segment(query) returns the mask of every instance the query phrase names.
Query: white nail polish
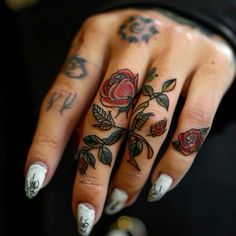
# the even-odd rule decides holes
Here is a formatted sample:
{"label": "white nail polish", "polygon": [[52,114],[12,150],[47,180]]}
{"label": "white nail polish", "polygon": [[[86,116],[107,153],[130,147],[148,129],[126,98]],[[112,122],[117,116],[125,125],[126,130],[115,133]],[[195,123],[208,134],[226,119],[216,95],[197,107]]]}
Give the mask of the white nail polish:
{"label": "white nail polish", "polygon": [[42,165],[38,164],[32,164],[28,169],[26,177],[25,187],[25,191],[26,195],[29,199],[31,199],[36,196],[39,191],[43,186],[47,171],[46,167]]}
{"label": "white nail polish", "polygon": [[88,207],[87,205],[83,204],[79,204],[77,208],[77,217],[78,231],[80,235],[84,236],[89,235],[92,229],[94,224],[95,214],[95,210]]}
{"label": "white nail polish", "polygon": [[166,192],[167,192],[171,185],[173,181],[173,179],[169,176],[165,174],[161,174],[154,184],[150,190],[148,197],[148,201],[151,202],[156,201],[162,198]]}
{"label": "white nail polish", "polygon": [[128,196],[123,190],[122,190],[115,188],[111,194],[108,201],[107,205],[105,209],[105,212],[108,214],[114,214],[120,211],[125,205],[126,200],[127,202]]}

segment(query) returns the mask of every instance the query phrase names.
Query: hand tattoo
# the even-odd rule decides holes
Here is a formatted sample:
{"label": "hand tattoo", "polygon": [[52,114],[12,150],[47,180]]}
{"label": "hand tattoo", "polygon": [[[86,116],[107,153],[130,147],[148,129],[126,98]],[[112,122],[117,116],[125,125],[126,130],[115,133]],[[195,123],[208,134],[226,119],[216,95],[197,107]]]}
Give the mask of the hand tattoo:
{"label": "hand tattoo", "polygon": [[[63,114],[64,111],[72,108],[74,103],[76,99],[77,94],[76,93],[72,94],[74,93],[69,93],[64,99],[59,112],[61,113],[59,114]],[[47,110],[49,110],[54,106],[52,105],[56,104],[54,103],[65,96],[63,94],[58,92],[54,92],[50,98],[49,99],[48,103]]]}
{"label": "hand tattoo", "polygon": [[80,79],[81,79],[85,78],[88,74],[88,72],[86,66],[87,60],[86,60],[78,55],[79,54],[75,53],[68,57],[68,58],[66,61],[64,69],[64,74],[66,74],[69,78]]}
{"label": "hand tattoo", "polygon": [[195,152],[198,152],[204,140],[204,136],[206,136],[208,132],[209,128],[208,126],[207,128],[195,129],[191,129],[183,133],[180,133],[178,136],[178,140],[172,142],[174,149],[180,152],[186,156],[187,156]]}
{"label": "hand tattoo", "polygon": [[134,43],[143,41],[147,43],[152,37],[158,33],[158,31],[156,28],[155,23],[153,19],[141,16],[131,16],[121,25],[118,32],[122,40],[127,41],[130,43],[134,42]]}

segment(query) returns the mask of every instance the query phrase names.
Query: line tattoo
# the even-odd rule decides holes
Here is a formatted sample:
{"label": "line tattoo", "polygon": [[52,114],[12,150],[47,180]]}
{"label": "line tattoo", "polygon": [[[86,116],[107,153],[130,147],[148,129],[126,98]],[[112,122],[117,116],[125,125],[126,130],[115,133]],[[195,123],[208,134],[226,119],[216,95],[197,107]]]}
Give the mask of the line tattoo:
{"label": "line tattoo", "polygon": [[119,28],[118,34],[119,34],[121,39],[130,43],[134,42],[134,43],[143,41],[146,43],[159,32],[156,28],[154,20],[150,18],[141,16],[130,16]]}
{"label": "line tattoo", "polygon": [[[103,131],[112,131],[106,138],[95,135],[88,135],[83,138],[84,145],[78,150],[77,158],[79,161],[79,170],[81,175],[85,175],[89,167],[95,169],[96,161],[94,153],[97,153],[99,161],[105,165],[111,166],[113,156],[110,147],[122,139],[127,135],[127,140],[130,157],[128,162],[133,165],[136,169],[140,171],[136,158],[140,154],[142,153],[144,145],[147,148],[149,160],[153,157],[154,152],[148,141],[136,132],[141,129],[152,114],[152,112],[143,112],[148,107],[151,100],[156,100],[157,103],[168,110],[169,100],[166,93],[172,91],[175,87],[176,79],[167,80],[167,81],[163,84],[161,92],[155,93],[150,85],[145,85],[143,92],[143,95],[149,97],[146,101],[142,103],[135,109],[136,115],[132,123],[131,128],[128,129],[117,125],[115,120],[117,113],[115,117],[112,115],[112,111],[106,111],[100,106],[93,103],[92,110],[93,115],[97,122],[93,126]],[[135,97],[137,79],[139,75],[135,75],[130,71],[126,69],[124,70],[120,70],[112,75],[111,78],[104,82],[101,89],[101,103],[106,107],[117,108],[119,113],[120,106],[127,108],[133,99],[129,99],[123,95],[129,93],[132,98]],[[156,136],[165,132],[165,125],[162,124],[162,128],[161,132],[156,130]],[[163,122],[167,122],[166,118]],[[126,109],[121,112],[126,111],[128,110]]]}
{"label": "line tattoo", "polygon": [[62,95],[60,93],[56,92],[55,91],[49,99],[47,110],[51,109],[53,105],[57,100],[61,98]]}
{"label": "line tattoo", "polygon": [[61,115],[66,110],[68,110],[72,108],[74,103],[76,99],[77,93],[69,93],[66,97],[61,93],[55,91],[49,99],[47,109],[46,109],[47,111],[51,109],[55,103],[56,101],[60,100],[64,97],[65,97],[59,111]]}
{"label": "line tattoo", "polygon": [[172,144],[175,150],[179,151],[180,152],[184,155],[187,156],[199,151],[208,132],[209,128],[208,126],[207,128],[195,129],[191,129],[183,133],[180,133],[178,136],[178,140],[173,141]]}
{"label": "line tattoo", "polygon": [[81,79],[85,78],[88,74],[88,72],[86,66],[87,60],[81,57],[76,53],[75,53],[68,57],[68,58],[65,63],[64,72],[64,74],[68,76],[70,78],[77,79]]}
{"label": "line tattoo", "polygon": [[74,103],[76,99],[77,94],[75,92],[74,94],[70,93],[69,94],[65,99],[61,107],[60,112],[62,115],[65,109],[66,110],[67,110],[72,108]]}

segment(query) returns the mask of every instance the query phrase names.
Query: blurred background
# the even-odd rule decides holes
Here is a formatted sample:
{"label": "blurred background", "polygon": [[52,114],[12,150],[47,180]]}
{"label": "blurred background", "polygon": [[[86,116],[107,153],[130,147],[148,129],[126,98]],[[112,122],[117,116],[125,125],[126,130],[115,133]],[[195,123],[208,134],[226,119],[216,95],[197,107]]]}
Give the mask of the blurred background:
{"label": "blurred background", "polygon": [[[24,194],[24,163],[37,121],[40,104],[47,91],[51,85],[64,60],[71,41],[83,21],[103,2],[99,1],[57,0],[24,0],[6,0],[0,2],[1,33],[0,56],[1,83],[0,88],[1,103],[0,120],[0,236],[7,236],[16,235],[53,236],[77,235],[75,222],[71,212],[71,197],[73,182],[76,171],[76,164],[69,144],[58,169],[51,183],[33,200],[28,200]],[[163,235],[168,236],[236,236],[236,123],[235,92],[231,89],[224,99],[216,116],[212,132],[200,152],[191,170],[176,189],[167,194],[165,198],[156,203],[148,203],[145,198],[151,185],[149,180],[137,202],[131,207],[114,216],[103,216],[101,221],[96,225],[92,235],[106,235],[110,227],[117,228],[117,224],[122,220],[123,224],[119,226],[130,231],[127,235],[145,236],[146,229],[149,236]],[[143,234],[132,233],[133,227],[144,227]],[[164,144],[162,152],[166,149]]]}

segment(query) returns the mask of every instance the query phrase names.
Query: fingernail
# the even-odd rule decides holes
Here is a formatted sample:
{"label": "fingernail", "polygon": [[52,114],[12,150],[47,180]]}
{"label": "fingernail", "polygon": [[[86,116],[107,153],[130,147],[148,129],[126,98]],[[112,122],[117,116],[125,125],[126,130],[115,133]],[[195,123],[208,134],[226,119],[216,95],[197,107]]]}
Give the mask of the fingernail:
{"label": "fingernail", "polygon": [[165,174],[161,174],[154,184],[150,190],[148,197],[148,201],[151,202],[157,201],[157,200],[161,199],[168,190],[170,187],[173,181],[173,179],[169,176]]}
{"label": "fingernail", "polygon": [[122,190],[115,188],[111,194],[109,198],[108,202],[105,209],[105,213],[109,214],[114,214],[120,211],[125,205],[126,200],[127,202],[128,196],[123,190]]}
{"label": "fingernail", "polygon": [[90,209],[88,204],[79,204],[77,208],[77,217],[78,231],[80,235],[84,236],[89,235],[92,229],[94,224],[95,214],[95,210],[91,208]]}
{"label": "fingernail", "polygon": [[31,199],[36,196],[39,191],[43,186],[47,171],[47,168],[44,166],[40,164],[32,164],[28,169],[26,176],[25,189],[26,196],[30,199]]}

